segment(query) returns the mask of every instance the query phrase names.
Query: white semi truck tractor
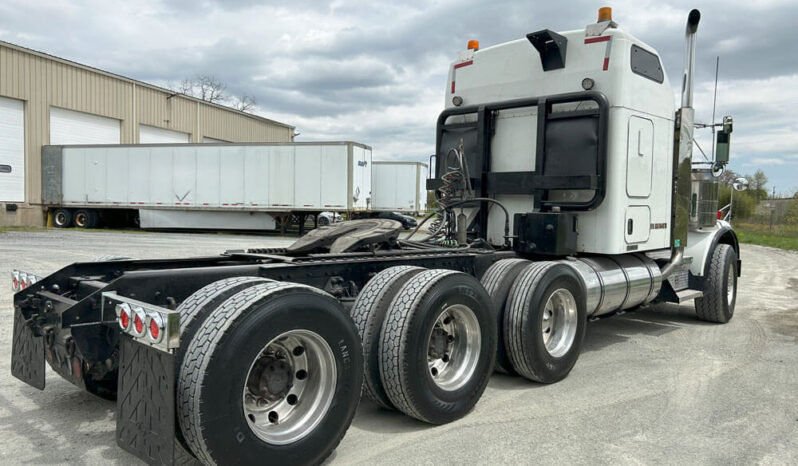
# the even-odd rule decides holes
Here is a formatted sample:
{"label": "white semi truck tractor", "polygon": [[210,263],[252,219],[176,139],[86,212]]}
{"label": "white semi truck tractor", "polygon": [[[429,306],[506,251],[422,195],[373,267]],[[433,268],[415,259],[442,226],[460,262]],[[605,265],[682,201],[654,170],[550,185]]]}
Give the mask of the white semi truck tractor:
{"label": "white semi truck tractor", "polygon": [[205,464],[319,464],[331,453],[347,431],[363,392],[375,403],[428,423],[442,424],[464,417],[479,400],[494,369],[542,383],[555,383],[568,375],[579,357],[588,321],[659,302],[694,302],[699,320],[724,323],[733,317],[740,266],[738,241],[730,225],[717,219],[717,173],[727,162],[731,120],[720,129],[718,159],[693,169],[693,67],[699,11],[690,11],[686,28],[686,56],[681,103],[677,106],[657,51],[614,24],[607,9],[601,9],[598,22],[570,32],[535,31],[520,39],[480,50],[475,42],[450,66],[445,93],[446,107],[438,119],[433,175],[426,186],[435,192],[441,209],[427,217],[428,229],[400,235],[401,223],[387,219],[363,219],[317,228],[286,248],[232,250],[216,256],[169,260],[114,259],[70,265],[43,278],[20,270],[13,273],[14,299],[12,374],[38,389],[45,387],[45,360],[58,375],[93,394],[117,400],[117,444],[152,465],[195,460]]}

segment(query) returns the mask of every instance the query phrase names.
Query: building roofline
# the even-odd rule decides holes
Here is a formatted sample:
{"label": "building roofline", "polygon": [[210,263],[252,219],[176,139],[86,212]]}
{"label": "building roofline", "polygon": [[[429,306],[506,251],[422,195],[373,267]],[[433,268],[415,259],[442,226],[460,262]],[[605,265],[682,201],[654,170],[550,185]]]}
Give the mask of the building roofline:
{"label": "building roofline", "polygon": [[12,43],[6,41],[0,40],[0,46],[5,47],[36,56],[86,70],[126,82],[154,90],[209,106],[218,108],[272,124],[295,130],[295,126],[284,123],[251,113],[246,112],[227,106],[207,101],[158,86],[142,81],[127,77],[67,59]]}

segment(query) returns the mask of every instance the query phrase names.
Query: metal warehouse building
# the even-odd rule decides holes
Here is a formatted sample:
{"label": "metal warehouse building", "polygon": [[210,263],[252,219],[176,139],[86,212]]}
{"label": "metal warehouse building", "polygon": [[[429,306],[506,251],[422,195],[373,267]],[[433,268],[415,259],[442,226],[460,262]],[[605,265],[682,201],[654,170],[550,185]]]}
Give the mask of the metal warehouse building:
{"label": "metal warehouse building", "polygon": [[292,142],[295,127],[173,92],[169,90],[15,45],[0,41],[0,225],[42,226],[45,220],[41,205],[41,150],[43,145],[234,142]]}

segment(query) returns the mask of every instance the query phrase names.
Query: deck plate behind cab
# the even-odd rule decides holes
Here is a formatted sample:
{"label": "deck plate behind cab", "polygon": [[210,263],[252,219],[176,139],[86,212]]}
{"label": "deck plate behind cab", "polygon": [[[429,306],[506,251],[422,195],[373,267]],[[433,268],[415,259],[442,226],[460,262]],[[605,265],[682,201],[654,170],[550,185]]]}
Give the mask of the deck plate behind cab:
{"label": "deck plate behind cab", "polygon": [[318,252],[340,253],[352,251],[364,246],[381,243],[391,243],[395,242],[402,228],[402,224],[395,220],[374,218],[348,221],[315,229],[299,239],[285,250],[288,254]]}

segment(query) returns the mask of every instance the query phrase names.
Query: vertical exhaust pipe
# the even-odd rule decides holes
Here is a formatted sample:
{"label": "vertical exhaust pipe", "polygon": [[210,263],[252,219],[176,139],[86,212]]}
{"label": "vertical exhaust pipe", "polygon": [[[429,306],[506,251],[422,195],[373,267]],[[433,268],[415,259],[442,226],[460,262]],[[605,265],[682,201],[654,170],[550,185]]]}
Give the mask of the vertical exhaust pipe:
{"label": "vertical exhaust pipe", "polygon": [[693,81],[695,61],[695,54],[696,34],[701,15],[698,9],[694,9],[689,12],[685,33],[685,53],[684,72],[682,86],[682,96],[681,107],[688,107],[692,108],[693,98]]}
{"label": "vertical exhaust pipe", "polygon": [[694,122],[693,95],[693,81],[694,75],[696,34],[700,18],[700,12],[696,9],[692,9],[688,16],[685,32],[685,61],[682,88],[681,108],[677,111],[676,118],[673,171],[674,195],[672,202],[672,223],[671,227],[672,251],[671,259],[661,270],[663,279],[671,275],[682,262],[684,248],[687,244],[690,211],[692,156]]}

